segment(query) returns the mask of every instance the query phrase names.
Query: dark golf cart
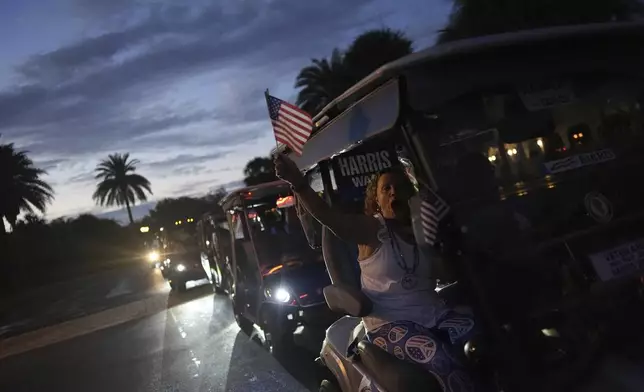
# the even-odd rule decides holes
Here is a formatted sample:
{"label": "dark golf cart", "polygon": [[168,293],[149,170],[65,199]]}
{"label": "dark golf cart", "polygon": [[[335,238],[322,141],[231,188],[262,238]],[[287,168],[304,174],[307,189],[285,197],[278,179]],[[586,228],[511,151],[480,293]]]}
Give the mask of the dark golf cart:
{"label": "dark golf cart", "polygon": [[199,233],[199,238],[201,250],[201,259],[203,267],[215,292],[220,293],[230,293],[233,278],[231,269],[232,255],[230,233],[227,220],[224,213],[206,213],[197,224],[197,229]]}
{"label": "dark golf cart", "polygon": [[319,350],[326,328],[338,317],[329,311],[324,301],[322,290],[329,282],[321,252],[310,248],[295,210],[294,199],[288,185],[281,180],[237,190],[229,194],[222,202],[222,206],[228,217],[232,247],[233,286],[231,296],[237,324],[247,333],[251,333],[255,327],[259,329],[267,348],[277,357],[288,353],[294,344],[314,350]]}
{"label": "dark golf cart", "polygon": [[163,231],[161,236],[164,250],[164,260],[161,267],[163,276],[169,283],[172,290],[182,291],[186,291],[186,283],[190,281],[195,281],[208,278],[201,262],[201,254],[198,241],[198,234],[196,230],[196,225],[181,221],[181,224]]}
{"label": "dark golf cart", "polygon": [[[290,154],[303,171],[320,171],[326,198],[334,203],[334,160],[380,138],[390,138],[398,144],[397,155],[422,193],[410,200],[417,243],[426,257],[443,257],[458,281],[440,291],[448,303],[469,305],[474,311],[481,333],[462,348],[474,374],[492,391],[644,391],[643,369],[644,361],[644,190],[639,181],[644,165],[644,24],[618,23],[537,30],[460,41],[431,48],[386,65],[341,95],[313,119],[317,125],[301,156]],[[320,361],[331,371],[320,390],[437,391],[466,389],[455,372],[443,380],[362,340],[365,333],[359,318],[370,313],[371,304],[361,291],[353,270],[345,266],[352,261],[346,245],[325,229],[322,244],[333,285],[324,290],[328,307],[347,314],[328,329]],[[420,202],[437,206],[440,199],[450,208],[437,227],[435,240],[429,241],[420,211]],[[358,342],[356,351],[349,350],[350,342]],[[424,353],[432,355],[432,347],[426,346]]]}

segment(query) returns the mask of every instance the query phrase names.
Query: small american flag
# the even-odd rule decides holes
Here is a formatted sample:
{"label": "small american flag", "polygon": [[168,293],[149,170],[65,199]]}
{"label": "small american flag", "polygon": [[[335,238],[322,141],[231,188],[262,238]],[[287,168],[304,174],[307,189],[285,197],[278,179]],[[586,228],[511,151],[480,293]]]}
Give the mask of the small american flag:
{"label": "small american flag", "polygon": [[419,193],[421,201],[420,206],[420,214],[424,238],[426,242],[433,246],[436,241],[438,229],[438,225],[441,219],[447,215],[450,209],[447,203],[428,187],[423,186]]}
{"label": "small american flag", "polygon": [[311,116],[300,108],[272,96],[266,94],[267,104],[268,104],[269,114],[273,127],[276,140],[290,147],[296,154],[301,156],[303,147],[310,136],[313,128],[313,121]]}

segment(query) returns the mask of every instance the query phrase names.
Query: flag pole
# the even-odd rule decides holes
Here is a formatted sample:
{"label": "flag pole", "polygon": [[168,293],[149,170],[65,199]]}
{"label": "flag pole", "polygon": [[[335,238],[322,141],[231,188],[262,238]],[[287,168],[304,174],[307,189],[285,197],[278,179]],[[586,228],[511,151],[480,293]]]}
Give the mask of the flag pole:
{"label": "flag pole", "polygon": [[[269,90],[268,87],[265,91],[265,101],[266,99],[267,108],[269,112],[269,120],[270,118],[270,103],[269,94]],[[273,130],[273,135],[275,139],[276,143],[276,155],[279,154],[279,143],[277,139],[274,131]]]}

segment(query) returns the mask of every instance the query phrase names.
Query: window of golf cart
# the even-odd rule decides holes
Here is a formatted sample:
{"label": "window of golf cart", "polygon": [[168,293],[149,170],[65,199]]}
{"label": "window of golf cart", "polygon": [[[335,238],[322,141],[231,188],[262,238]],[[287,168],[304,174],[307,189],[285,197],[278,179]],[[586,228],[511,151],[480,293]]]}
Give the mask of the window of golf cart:
{"label": "window of golf cart", "polygon": [[208,221],[209,231],[209,239],[212,247],[218,260],[222,260],[227,255],[230,244],[230,238],[231,238],[228,221],[216,218]]}
{"label": "window of golf cart", "polygon": [[234,240],[244,240],[246,237],[243,220],[243,214],[241,210],[230,210],[228,213],[228,218],[230,227],[232,227],[232,231],[234,235]]}
{"label": "window of golf cart", "polygon": [[318,253],[310,247],[297,214],[294,195],[285,194],[275,198],[269,198],[259,201],[254,201],[247,209],[247,219],[250,231],[257,251],[261,269],[264,273],[278,266],[287,267],[292,265],[321,260]]}
{"label": "window of golf cart", "polygon": [[[464,95],[441,106],[435,112],[424,115],[432,131],[427,147],[432,151],[431,163],[442,193],[459,210],[481,210],[483,206],[502,204],[513,220],[511,231],[525,234],[530,240],[539,242],[582,233],[599,225],[624,219],[644,210],[644,187],[639,186],[640,174],[644,168],[644,138],[641,103],[643,80],[619,75],[586,73],[564,76],[556,80],[517,86],[502,85]],[[600,253],[618,245],[610,235],[589,236],[578,248],[570,249],[581,257]],[[495,222],[490,222],[490,228],[500,226]],[[507,247],[511,241],[502,241],[502,246]],[[605,271],[599,274],[607,277],[611,274]],[[619,268],[611,273],[620,274]]]}

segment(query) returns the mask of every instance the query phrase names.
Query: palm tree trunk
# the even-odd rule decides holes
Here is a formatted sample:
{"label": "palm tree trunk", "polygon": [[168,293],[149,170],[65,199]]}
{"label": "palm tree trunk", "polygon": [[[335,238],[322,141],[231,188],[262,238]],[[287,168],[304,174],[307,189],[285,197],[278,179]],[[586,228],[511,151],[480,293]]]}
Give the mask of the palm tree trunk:
{"label": "palm tree trunk", "polygon": [[133,218],[129,201],[126,196],[125,201],[127,210],[130,223],[131,226],[133,223]]}

